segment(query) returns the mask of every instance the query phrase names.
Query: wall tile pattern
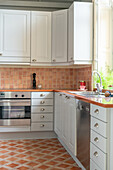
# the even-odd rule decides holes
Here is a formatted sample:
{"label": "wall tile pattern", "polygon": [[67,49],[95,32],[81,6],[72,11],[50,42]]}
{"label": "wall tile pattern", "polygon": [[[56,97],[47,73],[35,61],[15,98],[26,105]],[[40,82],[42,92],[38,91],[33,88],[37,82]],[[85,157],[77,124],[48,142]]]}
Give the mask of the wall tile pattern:
{"label": "wall tile pattern", "polygon": [[79,86],[79,80],[85,80],[86,82],[87,87],[90,91],[91,87],[91,67],[86,67],[88,68],[82,68],[78,69],[72,68],[0,68],[0,89],[6,88],[32,88],[32,74],[35,73],[36,73],[36,79],[37,85],[40,84],[42,85],[42,88],[47,89],[77,89]]}

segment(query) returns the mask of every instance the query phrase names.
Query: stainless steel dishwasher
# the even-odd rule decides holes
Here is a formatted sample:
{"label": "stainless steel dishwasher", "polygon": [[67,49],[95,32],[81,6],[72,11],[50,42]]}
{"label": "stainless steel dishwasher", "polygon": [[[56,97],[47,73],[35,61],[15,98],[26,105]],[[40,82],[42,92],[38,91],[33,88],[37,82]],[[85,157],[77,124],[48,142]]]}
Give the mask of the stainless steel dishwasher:
{"label": "stainless steel dishwasher", "polygon": [[86,169],[86,170],[90,170],[90,104],[80,100],[76,100],[77,104],[76,106],[77,106],[76,110],[77,122],[76,121],[77,125],[77,157],[78,159]]}

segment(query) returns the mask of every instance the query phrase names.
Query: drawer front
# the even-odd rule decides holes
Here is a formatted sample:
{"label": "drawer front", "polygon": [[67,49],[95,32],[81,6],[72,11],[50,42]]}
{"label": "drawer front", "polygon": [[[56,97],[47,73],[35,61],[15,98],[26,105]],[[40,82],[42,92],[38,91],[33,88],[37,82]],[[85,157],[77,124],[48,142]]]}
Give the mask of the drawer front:
{"label": "drawer front", "polygon": [[35,106],[40,105],[38,106],[45,105],[53,105],[53,99],[32,99],[31,101],[32,105],[37,105]]}
{"label": "drawer front", "polygon": [[32,92],[31,94],[31,98],[53,98],[53,92]]}
{"label": "drawer front", "polygon": [[90,170],[101,170],[94,162],[90,159]]}
{"label": "drawer front", "polygon": [[32,114],[31,117],[32,122],[36,122],[41,121],[39,122],[48,121],[53,121],[53,114]]}
{"label": "drawer front", "polygon": [[94,115],[94,117],[99,119],[105,122],[107,122],[107,109],[99,106],[93,105],[91,103],[91,112],[90,112],[93,117]]}
{"label": "drawer front", "polygon": [[53,131],[53,123],[49,123],[51,122],[47,123],[32,123],[31,126],[31,131]]}
{"label": "drawer front", "polygon": [[32,106],[31,108],[31,112],[34,113],[46,113],[53,112],[53,106]]}
{"label": "drawer front", "polygon": [[93,117],[91,117],[91,129],[95,131],[106,138],[107,136],[107,123],[105,123]]}
{"label": "drawer front", "polygon": [[105,153],[104,153],[94,145],[91,143],[90,144],[90,157],[92,160],[93,161],[103,170],[106,170],[106,162],[107,158]]}
{"label": "drawer front", "polygon": [[107,143],[107,139],[98,134],[92,130],[91,131],[91,142],[94,144],[104,152],[107,153],[107,148],[106,147]]}

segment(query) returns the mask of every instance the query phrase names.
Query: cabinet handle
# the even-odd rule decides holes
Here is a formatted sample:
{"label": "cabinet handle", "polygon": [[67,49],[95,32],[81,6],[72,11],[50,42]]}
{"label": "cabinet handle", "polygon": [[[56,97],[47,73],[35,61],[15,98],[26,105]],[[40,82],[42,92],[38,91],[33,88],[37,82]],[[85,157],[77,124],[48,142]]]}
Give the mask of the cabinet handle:
{"label": "cabinet handle", "polygon": [[97,108],[94,112],[94,113],[99,114],[99,110]]}
{"label": "cabinet handle", "polygon": [[98,152],[96,152],[98,151],[94,152],[94,156],[98,157]]}
{"label": "cabinet handle", "polygon": [[40,118],[44,118],[46,116],[41,115],[43,116],[40,116]]}
{"label": "cabinet handle", "polygon": [[73,57],[69,58],[72,60],[73,60]]}
{"label": "cabinet handle", "polygon": [[94,140],[96,142],[100,141],[99,140],[97,136]]}
{"label": "cabinet handle", "polygon": [[53,58],[53,62],[56,62],[55,58],[54,60]]}
{"label": "cabinet handle", "polygon": [[41,107],[40,111],[44,111],[46,109],[42,108]]}
{"label": "cabinet handle", "polygon": [[41,97],[45,96],[45,94],[40,94],[40,98]]}
{"label": "cabinet handle", "polygon": [[41,101],[40,104],[44,104],[45,102],[46,101]]}
{"label": "cabinet handle", "polygon": [[2,56],[2,53],[0,53],[0,56]]}
{"label": "cabinet handle", "polygon": [[97,123],[93,126],[97,128],[98,126],[99,128],[99,124]]}
{"label": "cabinet handle", "polygon": [[34,59],[31,61],[35,62],[38,60]]}
{"label": "cabinet handle", "polygon": [[41,124],[40,127],[44,127],[44,124]]}

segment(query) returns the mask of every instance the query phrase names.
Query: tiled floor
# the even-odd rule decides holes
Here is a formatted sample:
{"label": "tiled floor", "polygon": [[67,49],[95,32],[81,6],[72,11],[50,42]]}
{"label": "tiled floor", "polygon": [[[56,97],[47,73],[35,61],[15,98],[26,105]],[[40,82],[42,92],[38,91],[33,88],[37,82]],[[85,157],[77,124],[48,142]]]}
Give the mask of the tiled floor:
{"label": "tiled floor", "polygon": [[5,140],[0,141],[0,170],[39,170],[43,169],[50,170],[63,170],[61,169],[70,170],[80,170],[80,169],[75,162],[66,151],[62,145],[61,145],[57,139],[38,139],[36,140]]}

